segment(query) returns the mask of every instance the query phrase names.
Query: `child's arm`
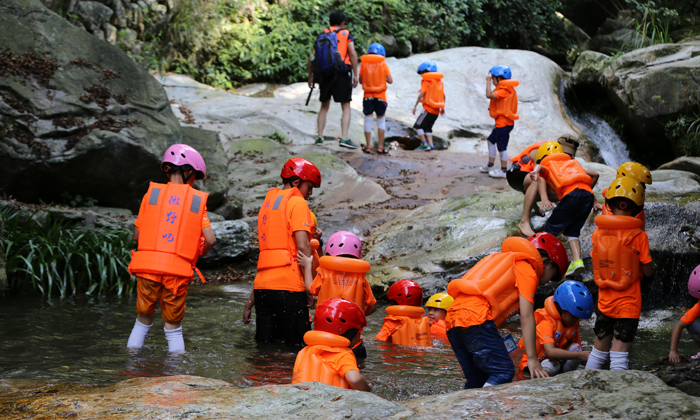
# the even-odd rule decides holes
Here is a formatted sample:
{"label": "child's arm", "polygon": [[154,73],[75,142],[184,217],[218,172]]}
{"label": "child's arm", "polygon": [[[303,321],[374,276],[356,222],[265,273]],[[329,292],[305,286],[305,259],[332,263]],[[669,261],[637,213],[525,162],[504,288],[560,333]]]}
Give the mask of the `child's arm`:
{"label": "child's arm", "polygon": [[376,312],[377,308],[377,303],[375,303],[371,305],[365,308],[365,316],[368,316]]}
{"label": "child's arm", "polygon": [[537,186],[539,191],[541,202],[541,206],[542,210],[555,207],[553,203],[549,199],[547,193],[547,185],[546,181],[542,178],[538,178],[537,182],[538,184]]}
{"label": "child's arm", "polygon": [[679,342],[682,332],[682,330],[689,325],[683,322],[684,321],[679,321],[674,328],[671,339],[671,343],[669,355],[669,363],[676,364],[680,362],[680,358],[677,351],[678,346]]}
{"label": "child's arm", "polygon": [[534,305],[524,297],[519,295],[520,305],[521,331],[522,330],[526,353],[528,357],[528,367],[530,372],[531,378],[543,378],[549,376],[543,369],[539,361],[536,348],[536,324],[534,316]]}
{"label": "child's arm", "polygon": [[312,239],[320,240],[322,236],[323,232],[320,228],[316,227],[315,228]]}
{"label": "child's arm", "polygon": [[539,171],[540,171],[542,167],[540,164],[536,164],[533,170],[533,171],[530,172],[530,177],[533,181],[537,181],[537,180],[539,177]]}
{"label": "child's arm", "polygon": [[393,83],[393,79],[391,74],[387,74],[389,75],[386,75],[386,81],[388,84],[392,84]]}
{"label": "child's arm", "polygon": [[592,181],[591,188],[595,187],[599,179],[599,175],[598,172],[590,170],[585,170],[586,174],[590,176],[592,179]]}
{"label": "child's arm", "polygon": [[424,94],[423,92],[420,92],[417,99],[415,104],[414,105],[413,109],[412,114],[415,115],[416,107],[417,109],[418,104],[422,101]]}
{"label": "child's arm", "polygon": [[486,97],[489,99],[498,99],[498,97],[493,93],[491,88],[492,84],[493,77],[489,72],[489,74],[486,78]]}
{"label": "child's arm", "polygon": [[255,303],[254,300],[254,291],[251,291],[251,293],[245,305],[242,321],[246,324],[250,323],[252,308],[253,308]]}
{"label": "child's arm", "polygon": [[210,226],[202,229],[202,234],[205,238],[205,242],[203,250],[202,255],[205,255],[213,248],[216,243],[216,238],[212,228]]}
{"label": "child's arm", "polygon": [[650,263],[642,264],[642,271],[645,277],[652,277],[654,273],[654,269],[653,264],[651,261]]}
{"label": "child's arm", "polygon": [[567,360],[574,359],[578,359],[582,361],[580,362],[586,363],[590,354],[590,351],[570,351],[558,348],[552,343],[544,343],[543,346],[545,350],[546,354],[548,358],[557,359],[563,359]]}
{"label": "child's arm", "polygon": [[139,236],[139,230],[138,226],[135,226],[134,228],[133,237],[134,241],[138,242]]}
{"label": "child's arm", "polygon": [[363,391],[370,392],[371,388],[370,386],[362,374],[357,370],[350,370],[345,374],[345,378],[350,385],[351,385],[353,389]]}
{"label": "child's arm", "polygon": [[[308,233],[309,232],[301,230],[303,231],[294,231],[294,237],[298,251],[303,253],[305,255],[311,255],[312,253]],[[302,272],[304,280],[305,290],[307,294],[308,306],[310,309],[315,307],[315,297],[310,293],[309,288],[313,281],[312,264],[307,267],[306,266]]]}
{"label": "child's arm", "polygon": [[302,269],[306,270],[307,266],[311,266],[312,269],[313,267],[313,257],[312,255],[306,256],[302,251],[298,251],[297,260],[297,261]]}

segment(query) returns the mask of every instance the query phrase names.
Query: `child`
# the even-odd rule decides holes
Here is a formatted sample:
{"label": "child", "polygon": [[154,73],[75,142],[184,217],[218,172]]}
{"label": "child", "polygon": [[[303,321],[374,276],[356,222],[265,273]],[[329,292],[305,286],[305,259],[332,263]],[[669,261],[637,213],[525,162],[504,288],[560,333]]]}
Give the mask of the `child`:
{"label": "child", "polygon": [[[312,212],[310,212],[312,219],[313,224],[312,227],[313,234],[310,242],[312,253],[312,272],[315,276],[320,265],[319,258],[318,249],[322,247],[322,235],[323,231],[318,227],[318,221],[316,215]],[[298,262],[301,264],[301,261]]]}
{"label": "child", "polygon": [[[357,304],[365,315],[369,316],[377,310],[377,304],[368,281],[364,278],[371,265],[365,261],[361,260],[361,241],[354,233],[346,231],[339,231],[332,235],[327,242],[325,256],[320,258],[318,273],[309,289],[311,294],[318,297],[317,303],[320,304],[331,298],[343,298]],[[357,345],[352,348],[353,352],[357,358],[365,358],[367,354],[360,335],[358,336]],[[309,262],[307,257],[300,255],[303,265],[307,265]]]}
{"label": "child", "polygon": [[[677,351],[679,342],[683,329],[687,328],[691,336],[700,348],[700,319],[700,290],[700,265],[698,265],[690,275],[688,283],[688,288],[690,295],[699,300],[692,308],[683,315],[673,330],[671,341],[671,346],[669,354],[669,360],[670,364],[676,364],[680,362],[680,358]],[[692,359],[700,359],[700,352],[690,358]]]}
{"label": "child", "polygon": [[524,344],[529,359],[528,365],[531,376],[537,378],[548,376],[541,366],[537,356],[534,309],[534,298],[537,287],[551,281],[558,281],[569,262],[565,248],[556,237],[547,233],[539,233],[527,239],[516,237],[506,238],[501,247],[501,252],[491,254],[480,261],[461,278],[451,281],[448,286],[448,293],[455,299],[446,316],[447,336],[467,381],[464,388],[477,388],[511,382],[514,375],[514,366],[498,329],[510,313],[519,308]]}
{"label": "child", "polygon": [[[510,133],[514,126],[514,121],[518,119],[517,110],[518,101],[516,92],[514,88],[519,85],[518,81],[511,78],[511,71],[507,66],[498,65],[491,68],[486,79],[486,97],[490,99],[489,112],[490,116],[495,119],[495,126],[488,138],[489,156],[488,164],[480,168],[480,172],[488,172],[490,177],[506,178],[508,156],[507,151]],[[494,164],[497,149],[501,160],[501,170],[494,170]],[[496,87],[492,92],[491,83]]]}
{"label": "child", "polygon": [[423,295],[422,288],[414,280],[399,280],[388,289],[387,297],[392,305],[386,308],[387,315],[384,319],[384,323],[376,338],[381,341],[389,341],[395,344],[403,345],[432,347],[429,318],[423,317],[424,312],[421,306]]}
{"label": "child", "polygon": [[[549,297],[545,300],[545,307],[535,311],[537,342],[537,355],[540,360],[542,367],[549,376],[554,376],[560,373],[576,370],[581,362],[586,362],[590,353],[589,351],[582,351],[579,330],[579,319],[588,319],[592,316],[594,304],[590,291],[581,283],[569,280],[562,283],[557,289],[554,295]],[[519,369],[523,372],[524,376],[529,377],[529,372],[527,366],[528,355],[524,355],[519,365]],[[524,349],[524,343],[522,337],[518,344],[519,348]]]}
{"label": "child", "polygon": [[430,322],[430,330],[432,338],[447,339],[445,320],[448,310],[454,300],[448,293],[437,293],[430,297],[425,305],[426,309],[426,315]]}
{"label": "child", "polygon": [[643,209],[644,199],[644,190],[639,183],[630,178],[618,178],[611,183],[606,196],[606,201],[614,215],[598,216],[595,220],[597,227],[591,238],[594,282],[599,286],[598,301],[594,331],[596,336],[593,350],[586,365],[587,369],[600,369],[610,359],[610,370],[627,370],[629,352],[637,330],[642,305],[640,284],[642,276],[650,277],[654,275],[647,234],[641,229],[642,221],[633,217]]}
{"label": "child", "polygon": [[203,179],[206,173],[205,161],[193,147],[177,143],[166,150],[160,166],[170,180],[166,185],[152,182],[141,204],[138,218],[135,222],[134,240],[138,242],[138,250],[134,252],[129,267],[130,273],[137,275],[137,319],[128,341],[127,348],[141,348],[152,325],[156,304],[160,302],[165,334],[170,352],[184,352],[185,348],[181,326],[186,306],[187,286],[193,279],[193,272],[197,259],[211,250],[216,241],[211,225],[206,213],[206,201],[209,195],[191,188],[196,179]]}
{"label": "child", "polygon": [[303,336],[310,328],[308,308],[315,307],[315,299],[309,291],[313,276],[311,263],[301,270],[296,258],[300,251],[305,255],[311,255],[312,220],[310,211],[306,201],[313,194],[313,188],[319,188],[321,183],[321,173],[314,164],[304,158],[291,158],[284,165],[281,172],[283,187],[269,190],[264,200],[258,216],[258,236],[260,251],[254,283],[254,289],[246,303],[243,316],[243,323],[250,322],[251,309],[255,306],[257,316],[255,340],[260,343],[283,342],[290,346],[303,346]]}
{"label": "child", "polygon": [[[547,185],[556,191],[559,202],[546,222],[545,231],[555,236],[562,232],[567,238],[572,254],[572,261],[567,270],[565,276],[575,276],[584,270],[584,266],[581,256],[579,235],[592,209],[600,207],[592,191],[599,177],[597,172],[584,169],[580,163],[565,153],[558,142],[547,142],[539,148],[536,157],[536,166],[533,172],[533,180],[537,180],[543,210],[554,206],[547,196]],[[538,177],[538,172],[542,170],[542,177]]]}
{"label": "child", "polygon": [[434,150],[432,131],[433,126],[439,115],[445,115],[445,101],[446,97],[442,80],[443,74],[437,72],[437,66],[433,61],[428,61],[421,64],[416,72],[422,76],[421,86],[418,97],[412,112],[414,116],[419,102],[423,104],[423,110],[413,127],[421,139],[421,145],[416,148],[416,150]]}
{"label": "child", "polygon": [[314,314],[314,330],[307,332],[304,336],[304,340],[307,345],[298,354],[294,365],[292,383],[307,382],[320,382],[338,387],[363,391],[371,391],[369,384],[359,371],[355,357],[349,347],[354,345],[358,339],[360,330],[366,326],[366,320],[362,311],[357,305],[342,298],[332,298],[320,304]]}
{"label": "child", "polygon": [[388,154],[388,149],[384,148],[384,141],[386,126],[385,114],[387,107],[387,100],[386,95],[387,83],[391,84],[393,81],[389,68],[385,60],[385,49],[380,43],[372,43],[368,49],[368,54],[361,57],[361,63],[359,79],[364,91],[363,110],[365,117],[365,121],[364,125],[365,131],[366,145],[362,150],[367,153],[371,153],[371,135],[373,119],[372,115],[376,112],[377,117],[378,137],[378,145],[377,152],[380,154]]}
{"label": "child", "polygon": [[[637,162],[627,162],[620,165],[617,170],[616,178],[628,177],[633,179],[640,183],[640,184],[645,190],[647,184],[652,185],[652,178],[651,173],[647,167]],[[607,215],[612,214],[609,207],[606,203],[602,209],[602,215]],[[645,215],[643,210],[635,216],[644,222],[645,222]],[[602,191],[603,196],[605,197],[608,189],[607,188]],[[644,229],[644,223],[641,228]]]}

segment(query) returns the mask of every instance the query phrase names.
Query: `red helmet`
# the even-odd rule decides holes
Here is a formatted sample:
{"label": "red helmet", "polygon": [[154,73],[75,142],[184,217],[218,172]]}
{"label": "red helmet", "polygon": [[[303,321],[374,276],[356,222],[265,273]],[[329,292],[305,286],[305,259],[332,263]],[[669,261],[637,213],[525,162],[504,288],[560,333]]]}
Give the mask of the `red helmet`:
{"label": "red helmet", "polygon": [[284,179],[296,176],[303,180],[312,182],[316,188],[320,188],[321,182],[321,175],[319,169],[311,162],[303,158],[291,158],[284,165],[281,172],[281,177]]}
{"label": "red helmet", "polygon": [[314,316],[314,330],[329,332],[333,334],[341,335],[351,329],[356,329],[360,330],[367,325],[365,315],[361,308],[357,304],[342,298],[332,298],[326,300],[317,307]]}
{"label": "red helmet", "polygon": [[405,279],[396,282],[388,289],[387,297],[390,301],[394,301],[398,305],[421,306],[422,304],[423,292],[421,286],[414,281]]}
{"label": "red helmet", "polygon": [[569,265],[569,261],[567,252],[563,245],[558,238],[551,234],[546,232],[539,232],[527,239],[537,248],[546,251],[550,259],[560,268],[562,276],[566,273]]}

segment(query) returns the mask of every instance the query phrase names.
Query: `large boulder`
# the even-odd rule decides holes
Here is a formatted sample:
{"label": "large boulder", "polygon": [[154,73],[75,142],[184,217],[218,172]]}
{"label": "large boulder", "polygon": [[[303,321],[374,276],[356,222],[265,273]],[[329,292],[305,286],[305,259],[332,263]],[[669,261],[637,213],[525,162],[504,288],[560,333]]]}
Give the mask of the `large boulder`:
{"label": "large boulder", "polygon": [[0,43],[5,49],[0,62],[0,188],[22,201],[61,201],[63,194],[95,198],[101,205],[137,209],[150,180],[166,180],[159,169],[160,159],[168,145],[182,141],[179,125],[171,110],[167,96],[157,81],[119,49],[81,30],[47,9],[37,0],[7,0],[0,3]]}
{"label": "large boulder", "polygon": [[575,85],[589,83],[599,83],[599,79],[602,71],[610,59],[610,56],[594,51],[583,51],[577,58],[572,71],[571,81]]}
{"label": "large boulder", "polygon": [[227,173],[228,167],[228,160],[217,132],[191,127],[182,127],[181,130],[184,143],[193,147],[203,156],[206,166],[206,175],[204,179],[195,183],[195,188],[209,193],[207,204],[208,209],[215,209],[223,205],[226,200],[226,193],[228,189]]}
{"label": "large boulder", "polygon": [[212,222],[212,228],[216,237],[216,243],[213,249],[200,259],[202,265],[206,265],[211,266],[234,261],[247,255],[249,248],[249,227],[247,223],[239,220],[225,220],[227,221]]}
{"label": "large boulder", "polygon": [[693,173],[700,176],[700,157],[691,157],[685,156],[676,159],[670,162],[661,165],[658,169],[668,169],[684,171]]}
{"label": "large boulder", "polygon": [[[4,242],[0,239],[0,294],[7,288],[7,283],[6,264],[5,255]],[[4,224],[2,215],[0,212],[0,238],[2,238],[4,233]]]}

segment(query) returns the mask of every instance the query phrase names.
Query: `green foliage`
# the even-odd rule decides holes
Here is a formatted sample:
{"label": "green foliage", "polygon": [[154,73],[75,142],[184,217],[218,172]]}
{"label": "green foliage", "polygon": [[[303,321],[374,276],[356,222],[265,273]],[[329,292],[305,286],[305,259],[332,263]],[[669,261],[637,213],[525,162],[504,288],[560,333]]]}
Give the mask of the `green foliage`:
{"label": "green foliage", "polygon": [[700,114],[695,113],[691,116],[682,115],[675,120],[670,122],[665,125],[666,135],[671,139],[675,141],[683,154],[687,156],[700,156]]}
{"label": "green foliage", "polygon": [[662,6],[651,0],[644,1],[634,0],[627,0],[627,4],[641,16],[634,20],[637,36],[633,41],[623,47],[623,50],[629,51],[657,44],[674,42],[669,35],[669,31],[672,23],[678,20],[679,16],[678,12],[674,9]]}
{"label": "green foliage", "polygon": [[135,245],[129,232],[102,229],[82,230],[74,229],[61,222],[47,222],[43,224],[32,217],[25,221],[26,214],[15,212],[10,209],[3,209],[4,234],[0,239],[4,246],[9,289],[15,292],[38,293],[47,296],[58,294],[63,297],[69,294],[83,293],[90,294],[122,293],[131,294],[136,284],[135,278],[128,273],[127,269],[130,258],[130,251]]}
{"label": "green foliage", "polygon": [[190,74],[197,80],[225,89],[256,81],[291,83],[306,79],[308,58],[316,38],[328,24],[329,13],[334,10],[343,10],[347,17],[347,26],[353,35],[358,56],[363,54],[371,42],[381,41],[381,34],[392,35],[399,41],[410,40],[414,46],[422,45],[429,35],[435,38],[437,50],[469,45],[493,47],[531,49],[535,46],[565,52],[572,46],[561,21],[554,13],[561,5],[559,0],[358,0],[350,2],[334,0],[184,0],[180,9],[158,40],[159,46],[158,59],[151,62],[151,66],[163,70]]}

